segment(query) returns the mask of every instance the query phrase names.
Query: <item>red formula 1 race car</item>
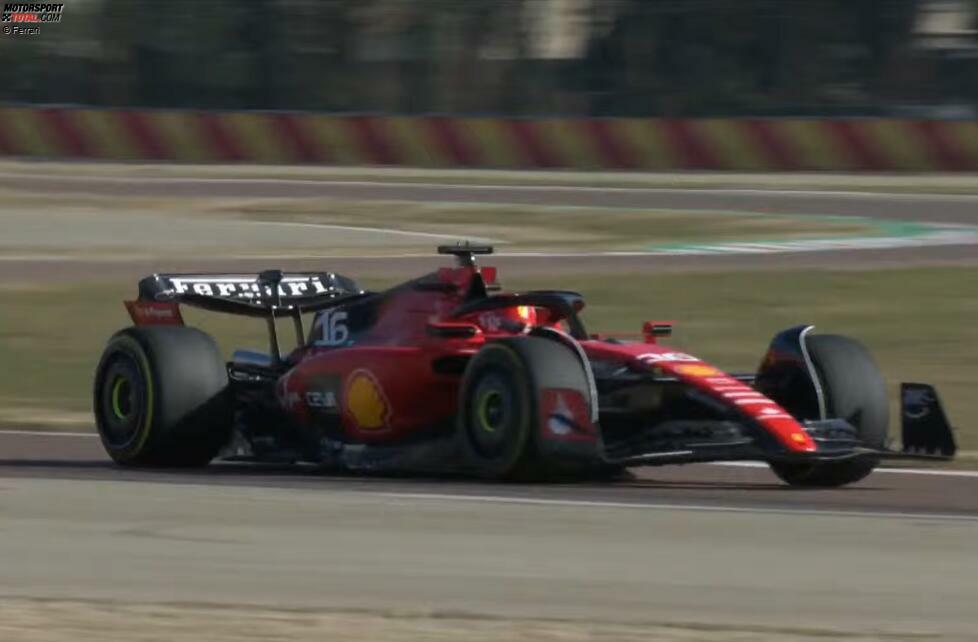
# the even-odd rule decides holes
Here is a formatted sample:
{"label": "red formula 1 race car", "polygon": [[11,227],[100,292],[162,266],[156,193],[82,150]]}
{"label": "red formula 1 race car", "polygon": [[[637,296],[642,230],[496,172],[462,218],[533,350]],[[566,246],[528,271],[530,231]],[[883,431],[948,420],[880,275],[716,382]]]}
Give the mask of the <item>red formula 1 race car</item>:
{"label": "red formula 1 race car", "polygon": [[[113,335],[98,365],[94,388],[94,409],[101,440],[114,461],[129,466],[201,466],[215,458],[272,462],[312,462],[336,470],[468,474],[499,480],[612,476],[628,467],[726,460],[764,460],[788,484],[804,486],[840,486],[866,477],[883,458],[951,458],[957,447],[934,388],[910,382],[902,386],[903,451],[888,450],[889,405],[881,373],[862,344],[843,336],[811,334],[811,325],[792,328],[775,335],[755,374],[729,374],[689,354],[658,343],[671,332],[671,324],[646,323],[643,341],[629,342],[587,334],[578,314],[585,305],[581,295],[568,291],[500,292],[494,267],[478,267],[474,258],[492,248],[464,245],[438,248],[440,253],[455,255],[457,263],[382,292],[365,292],[350,279],[333,273],[234,275],[154,275],[140,281],[138,299],[126,303],[135,325]],[[270,352],[237,351],[226,363],[211,336],[183,324],[180,304],[268,320]],[[281,355],[276,321],[292,319],[298,347]],[[309,335],[302,329],[305,314],[313,314]]]}

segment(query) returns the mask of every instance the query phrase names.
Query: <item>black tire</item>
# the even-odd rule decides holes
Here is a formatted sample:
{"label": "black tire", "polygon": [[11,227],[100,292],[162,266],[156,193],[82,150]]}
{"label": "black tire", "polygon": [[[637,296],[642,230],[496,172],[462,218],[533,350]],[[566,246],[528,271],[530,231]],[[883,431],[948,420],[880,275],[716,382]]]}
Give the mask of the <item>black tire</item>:
{"label": "black tire", "polygon": [[[859,342],[847,337],[836,335],[818,335],[807,338],[807,348],[823,389],[827,418],[843,418],[856,427],[859,438],[867,447],[882,448],[887,444],[889,417],[889,404],[885,382],[878,367],[867,349]],[[836,487],[856,482],[868,476],[879,463],[877,459],[860,459],[851,461],[811,464],[786,464],[772,463],[771,468],[781,479],[793,486],[812,487]],[[800,417],[800,419],[815,419],[815,417]]]}
{"label": "black tire", "polygon": [[106,451],[115,462],[129,466],[164,467],[188,467],[203,466],[210,462],[229,438],[233,421],[233,410],[229,393],[226,367],[217,345],[209,335],[195,328],[162,326],[128,328],[117,333],[110,339],[97,366],[94,389],[94,409],[97,428]]}
{"label": "black tire", "polygon": [[554,476],[559,470],[559,462],[542,462],[536,442],[539,430],[538,395],[542,381],[548,386],[578,389],[587,395],[587,382],[577,357],[568,347],[549,339],[537,337],[519,337],[489,343],[470,361],[466,369],[460,391],[457,432],[465,467],[479,477],[504,480],[536,480]]}

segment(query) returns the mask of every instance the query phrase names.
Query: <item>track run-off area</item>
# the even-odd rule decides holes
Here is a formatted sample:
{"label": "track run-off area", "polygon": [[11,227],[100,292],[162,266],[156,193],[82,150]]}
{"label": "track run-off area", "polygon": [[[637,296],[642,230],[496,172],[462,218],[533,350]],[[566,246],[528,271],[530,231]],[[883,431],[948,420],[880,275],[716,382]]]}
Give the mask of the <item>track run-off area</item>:
{"label": "track run-off area", "polygon": [[[0,639],[59,640],[79,635],[108,640],[173,639],[209,630],[214,638],[332,635],[350,639],[579,639],[610,640],[977,639],[978,625],[978,473],[934,468],[882,470],[849,489],[805,490],[787,488],[761,465],[705,465],[635,470],[633,479],[612,484],[487,484],[455,479],[398,479],[334,476],[303,468],[218,464],[197,472],[135,471],[112,466],[94,436],[12,430],[0,433]],[[16,175],[0,172],[0,188],[104,196],[150,195],[330,198],[461,203],[472,202],[701,210],[735,210],[911,221],[962,228],[978,222],[978,197],[970,195],[754,188],[577,187],[564,185],[479,185],[371,180]],[[610,271],[643,273],[696,270],[978,264],[978,247],[966,235],[943,244],[651,255],[502,252],[495,262],[508,273]],[[170,269],[248,271],[268,260],[198,256],[189,261],[52,255],[4,256],[0,262],[0,281],[40,281],[114,274],[124,278]],[[355,274],[415,273],[439,264],[437,257],[409,253],[384,259],[350,256],[330,258],[330,268]],[[313,255],[278,261],[282,267],[309,266]]]}

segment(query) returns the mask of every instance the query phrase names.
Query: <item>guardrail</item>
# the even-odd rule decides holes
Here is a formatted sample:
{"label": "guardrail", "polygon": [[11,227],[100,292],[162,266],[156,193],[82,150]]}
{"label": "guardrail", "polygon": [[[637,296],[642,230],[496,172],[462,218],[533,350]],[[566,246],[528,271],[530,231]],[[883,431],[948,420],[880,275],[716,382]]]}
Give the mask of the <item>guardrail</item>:
{"label": "guardrail", "polygon": [[0,108],[0,156],[59,159],[87,159],[202,163],[221,162],[473,168],[783,171],[978,171],[978,121],[884,119],[618,119],[342,115],[286,112],[210,112],[204,111],[104,109],[78,107],[4,106]]}

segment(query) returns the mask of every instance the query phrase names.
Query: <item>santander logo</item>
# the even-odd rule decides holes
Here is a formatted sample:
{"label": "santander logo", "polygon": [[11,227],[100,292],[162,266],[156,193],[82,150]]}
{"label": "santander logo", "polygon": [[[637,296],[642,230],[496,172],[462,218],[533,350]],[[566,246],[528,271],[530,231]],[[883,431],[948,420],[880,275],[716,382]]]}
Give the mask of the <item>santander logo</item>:
{"label": "santander logo", "polygon": [[141,301],[127,301],[125,304],[131,318],[136,325],[183,325],[183,319],[177,304],[169,302]]}
{"label": "santander logo", "polygon": [[138,315],[146,318],[167,319],[174,319],[174,310],[171,308],[162,309],[153,307],[141,307],[136,309]]}

